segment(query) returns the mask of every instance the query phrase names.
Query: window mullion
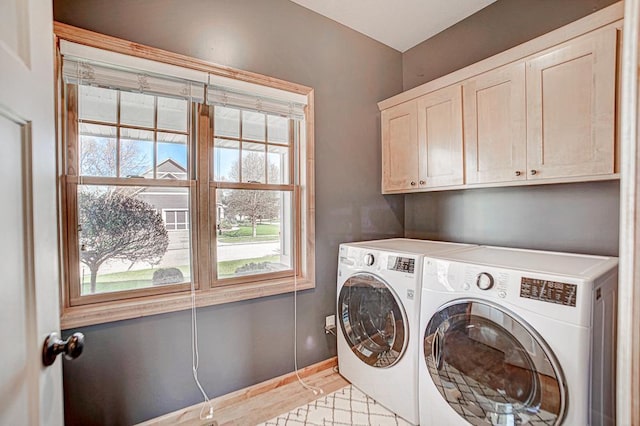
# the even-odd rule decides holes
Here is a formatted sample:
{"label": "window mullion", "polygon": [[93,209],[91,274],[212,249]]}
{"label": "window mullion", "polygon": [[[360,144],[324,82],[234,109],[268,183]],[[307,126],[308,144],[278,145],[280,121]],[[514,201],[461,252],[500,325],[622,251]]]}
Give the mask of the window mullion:
{"label": "window mullion", "polygon": [[192,235],[195,235],[194,254],[194,262],[196,266],[199,290],[210,290],[213,274],[212,259],[215,259],[215,233],[210,230],[215,228],[216,218],[210,214],[215,201],[210,192],[209,183],[211,179],[212,169],[211,161],[213,153],[212,122],[213,123],[211,112],[213,108],[206,105],[197,105],[195,125],[196,133],[196,143],[195,158],[197,162],[196,173],[196,188],[194,212],[197,218],[196,226],[192,226]]}
{"label": "window mullion", "polygon": [[121,135],[121,131],[120,127],[121,121],[121,92],[117,90],[117,107],[116,130],[116,177],[120,177],[120,149],[121,143],[120,139]]}

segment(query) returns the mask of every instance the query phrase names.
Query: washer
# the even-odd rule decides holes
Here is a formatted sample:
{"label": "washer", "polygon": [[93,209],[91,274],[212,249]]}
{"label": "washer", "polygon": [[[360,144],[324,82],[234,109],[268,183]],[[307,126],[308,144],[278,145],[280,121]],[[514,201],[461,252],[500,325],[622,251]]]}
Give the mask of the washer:
{"label": "washer", "polygon": [[468,249],[474,246],[461,244],[405,239],[382,240],[340,245],[337,287],[337,316],[339,324],[337,338],[338,362],[340,374],[366,394],[410,423],[417,424],[419,420],[417,392],[418,388],[417,372],[420,336],[418,325],[423,258],[424,254],[433,254]]}
{"label": "washer", "polygon": [[615,421],[615,355],[617,272],[617,258],[489,247],[479,247],[468,251],[425,258],[420,325],[421,333],[419,372],[420,419],[422,426],[438,425],[613,425]]}

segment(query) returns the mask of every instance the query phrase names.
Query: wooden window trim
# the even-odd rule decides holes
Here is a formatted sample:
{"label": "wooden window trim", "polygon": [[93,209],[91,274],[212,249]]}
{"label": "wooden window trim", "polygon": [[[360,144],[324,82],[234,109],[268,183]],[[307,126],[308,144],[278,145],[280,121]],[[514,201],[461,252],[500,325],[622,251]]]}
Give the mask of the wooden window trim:
{"label": "wooden window trim", "polygon": [[[191,217],[193,278],[196,286],[196,306],[201,307],[287,293],[295,289],[302,290],[315,288],[314,113],[314,93],[312,88],[259,74],[235,69],[63,24],[54,21],[56,69],[57,86],[61,94],[57,119],[61,131],[59,135],[63,140],[59,141],[61,164],[68,164],[70,176],[60,176],[59,203],[61,212],[60,235],[63,257],[61,261],[61,327],[65,329],[188,309],[192,305],[189,284],[132,291],[130,297],[116,300],[101,294],[82,297],[91,304],[73,305],[69,291],[72,272],[69,253],[73,252],[73,236],[68,227],[74,212],[68,208],[70,193],[65,186],[77,183],[78,162],[77,153],[64,143],[67,132],[76,132],[64,119],[65,96],[75,96],[62,90],[61,56],[58,51],[60,39],[105,50],[196,70],[304,95],[307,97],[304,126],[305,143],[300,145],[297,153],[299,164],[297,172],[300,180],[299,185],[264,184],[260,187],[278,190],[292,190],[299,202],[294,206],[298,237],[294,241],[296,252],[295,277],[290,276],[292,272],[270,274],[268,278],[253,276],[257,280],[238,282],[234,279],[226,279],[219,282],[214,281],[215,274],[211,260],[215,254],[215,244],[210,244],[212,238],[194,238],[206,232],[215,232],[214,226],[209,226],[211,191],[227,185],[221,184],[212,185],[209,153],[213,149],[212,125],[208,106],[200,104],[192,116],[196,136],[197,164],[195,164],[196,180],[158,182],[159,185],[192,187],[192,212]],[[136,185],[136,178],[127,178],[127,185]],[[92,178],[82,177],[82,182],[93,183]],[[122,179],[113,178],[113,183],[123,184]],[[142,179],[143,183],[148,186],[150,180]]]}

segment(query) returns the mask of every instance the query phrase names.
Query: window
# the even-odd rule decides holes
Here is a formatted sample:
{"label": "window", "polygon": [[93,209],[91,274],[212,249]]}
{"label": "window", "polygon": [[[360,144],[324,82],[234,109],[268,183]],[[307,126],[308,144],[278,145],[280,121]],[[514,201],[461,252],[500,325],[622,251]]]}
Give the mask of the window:
{"label": "window", "polygon": [[[119,88],[108,77],[96,78],[96,74],[106,74],[111,70],[71,61],[66,63],[67,139],[68,152],[78,153],[69,157],[67,165],[67,210],[76,212],[68,216],[71,239],[67,245],[71,305],[80,305],[101,300],[137,297],[141,294],[154,294],[187,289],[192,277],[191,234],[166,231],[171,230],[187,230],[191,196],[190,159],[191,148],[190,99],[179,99],[145,93],[130,92]],[[77,72],[79,68],[93,77],[87,79]]]}
{"label": "window", "polygon": [[291,180],[293,165],[291,161],[296,131],[300,123],[291,118],[224,106],[214,106],[213,111],[213,185],[215,192],[218,236],[216,240],[216,276],[218,281],[230,278],[243,277],[289,271],[290,276],[293,272],[293,258],[292,251],[294,239],[293,193],[295,188]]}
{"label": "window", "polygon": [[232,78],[222,76],[229,70],[145,47],[145,59],[136,58],[129,42],[110,39],[110,52],[81,45],[89,33],[56,23],[56,32],[63,30],[64,38],[59,40],[61,80],[60,89],[63,156],[60,198],[64,249],[63,328],[188,308],[192,285],[196,290],[196,302],[202,306],[292,291],[294,277],[299,289],[314,287],[312,177],[313,141],[309,118],[312,113],[312,89],[236,70]]}
{"label": "window", "polygon": [[180,210],[163,210],[163,214],[166,230],[189,230],[189,213],[187,209],[182,209]]}

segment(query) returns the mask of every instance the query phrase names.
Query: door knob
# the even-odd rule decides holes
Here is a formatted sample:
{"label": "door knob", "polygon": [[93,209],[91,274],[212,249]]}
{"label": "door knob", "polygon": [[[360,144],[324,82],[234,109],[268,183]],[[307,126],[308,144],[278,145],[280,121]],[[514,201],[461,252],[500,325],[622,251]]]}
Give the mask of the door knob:
{"label": "door knob", "polygon": [[82,333],[76,332],[65,340],[61,340],[56,333],[51,333],[45,340],[43,346],[42,360],[45,366],[49,366],[53,364],[58,354],[64,353],[66,359],[71,360],[80,356],[84,347],[84,336]]}

